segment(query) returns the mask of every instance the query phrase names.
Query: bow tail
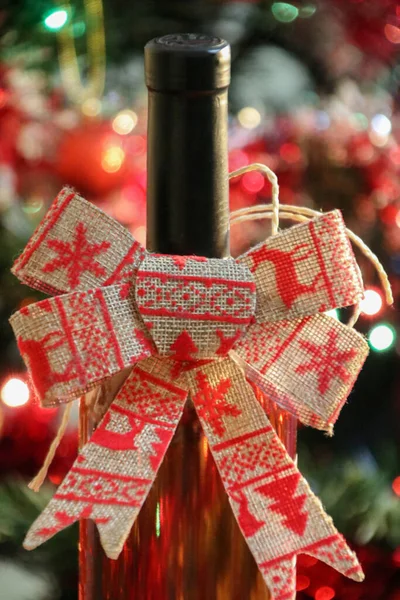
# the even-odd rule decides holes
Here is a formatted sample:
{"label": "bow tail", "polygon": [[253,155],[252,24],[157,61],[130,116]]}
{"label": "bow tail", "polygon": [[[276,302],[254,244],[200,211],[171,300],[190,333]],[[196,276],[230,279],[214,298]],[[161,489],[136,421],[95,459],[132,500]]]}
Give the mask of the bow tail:
{"label": "bow tail", "polygon": [[187,394],[176,382],[171,383],[169,362],[150,357],[135,367],[115,398],[97,429],[84,447],[51,501],[29,530],[24,543],[26,549],[33,549],[67,526],[82,518],[90,518],[96,522],[104,550],[109,558],[117,558],[157,474],[160,465],[172,438],[182,413]]}
{"label": "bow tail", "polygon": [[314,494],[281,443],[240,368],[230,358],[219,362],[214,362],[187,373],[190,393],[205,432],[236,518],[249,546],[271,592],[273,600],[290,600],[295,598],[295,558],[298,553],[310,554],[330,565],[340,572],[356,580],[361,580],[363,576],[361,568],[354,553],[348,548],[343,538],[335,528],[331,519],[324,511],[320,502]]}

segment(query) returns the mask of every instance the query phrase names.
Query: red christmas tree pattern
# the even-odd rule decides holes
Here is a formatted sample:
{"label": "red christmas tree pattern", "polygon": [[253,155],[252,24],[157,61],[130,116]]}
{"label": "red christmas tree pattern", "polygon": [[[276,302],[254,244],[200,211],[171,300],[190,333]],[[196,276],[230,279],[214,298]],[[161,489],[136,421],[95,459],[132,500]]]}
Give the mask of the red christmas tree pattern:
{"label": "red christmas tree pattern", "polygon": [[310,361],[299,365],[295,370],[298,373],[302,374],[315,371],[318,377],[318,391],[322,394],[326,393],[330,388],[332,380],[336,377],[340,378],[344,383],[348,383],[351,377],[351,373],[346,369],[345,364],[349,361],[355,358],[357,353],[356,349],[341,351],[337,346],[337,340],[339,332],[332,330],[328,333],[328,340],[326,344],[321,345],[305,340],[299,340],[300,346],[311,355]]}
{"label": "red christmas tree pattern", "polygon": [[170,350],[174,353],[172,356],[175,360],[182,361],[191,361],[196,360],[195,354],[198,352],[198,349],[194,343],[189,333],[184,329],[181,334],[177,337],[174,343],[170,346]]}
{"label": "red christmas tree pattern", "polygon": [[46,263],[42,270],[44,273],[51,273],[57,270],[66,269],[69,284],[71,289],[75,289],[81,283],[80,278],[85,271],[89,271],[98,277],[106,275],[105,269],[96,261],[95,257],[105,251],[111,246],[107,240],[100,243],[90,243],[86,237],[87,227],[82,223],[78,223],[75,230],[73,240],[70,242],[57,239],[52,239],[47,242],[48,247],[54,251],[58,256]]}
{"label": "red christmas tree pattern", "polygon": [[236,331],[233,336],[226,336],[222,330],[216,330],[216,333],[220,341],[220,345],[216,352],[216,354],[224,356],[228,354],[229,351],[240,337],[242,336],[243,332],[240,330]]}
{"label": "red christmas tree pattern", "polygon": [[295,472],[277,480],[275,479],[269,483],[256,488],[256,491],[268,497],[277,500],[267,508],[285,517],[282,524],[297,534],[302,536],[306,528],[308,517],[308,513],[302,511],[305,502],[308,497],[304,494],[295,497],[296,490],[301,476],[299,472]]}
{"label": "red christmas tree pattern", "polygon": [[242,415],[240,409],[236,406],[226,401],[226,394],[231,387],[231,383],[230,379],[221,379],[215,388],[210,385],[205,373],[197,372],[196,377],[199,390],[193,397],[193,402],[200,417],[204,419],[211,428],[214,434],[221,438],[225,432],[225,427],[223,423],[223,416],[230,416],[234,417]]}

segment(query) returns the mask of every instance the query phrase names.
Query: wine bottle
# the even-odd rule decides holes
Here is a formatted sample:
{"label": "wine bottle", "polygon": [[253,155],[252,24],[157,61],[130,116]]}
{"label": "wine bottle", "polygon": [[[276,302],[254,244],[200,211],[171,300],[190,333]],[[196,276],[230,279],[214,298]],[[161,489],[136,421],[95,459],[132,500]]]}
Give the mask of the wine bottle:
{"label": "wine bottle", "polygon": [[[89,521],[81,523],[80,552],[80,600],[268,600],[268,591],[236,522],[193,406],[189,400],[178,428],[155,481],[122,552],[117,562],[107,559],[100,546],[94,525]],[[229,210],[227,156],[227,97],[230,78],[230,48],[226,42],[218,38],[194,34],[166,35],[149,42],[145,49],[145,72],[148,91],[148,160],[147,251],[167,254],[194,255],[221,258],[229,255]],[[81,413],[81,442],[85,443],[94,425],[83,407]],[[270,407],[281,437],[287,436],[285,417],[280,418],[278,409]]]}

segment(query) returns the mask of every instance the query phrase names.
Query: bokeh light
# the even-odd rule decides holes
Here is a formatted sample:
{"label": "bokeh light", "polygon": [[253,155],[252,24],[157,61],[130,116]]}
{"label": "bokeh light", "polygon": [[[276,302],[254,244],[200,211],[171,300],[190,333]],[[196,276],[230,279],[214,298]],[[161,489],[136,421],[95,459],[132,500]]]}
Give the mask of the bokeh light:
{"label": "bokeh light", "polygon": [[400,546],[394,550],[392,557],[393,562],[398,566],[400,567]]}
{"label": "bokeh light", "polygon": [[18,407],[28,403],[30,394],[28,385],[22,380],[14,377],[5,382],[6,383],[2,386],[0,394],[2,402],[6,405],[10,407]]}
{"label": "bokeh light", "polygon": [[289,3],[283,2],[274,2],[271,9],[273,15],[277,21],[285,23],[289,23],[295,20],[299,16],[299,11],[297,7]]}
{"label": "bokeh light", "polygon": [[296,591],[300,591],[304,590],[308,588],[310,584],[310,578],[305,575],[297,575],[296,582]]}
{"label": "bokeh light", "polygon": [[394,493],[398,496],[400,496],[400,476],[397,476],[392,483],[392,488]]}
{"label": "bokeh light", "polygon": [[90,117],[94,117],[100,114],[102,106],[101,102],[99,99],[95,98],[88,98],[82,103],[81,107],[82,113],[86,116]]}
{"label": "bokeh light", "polygon": [[302,155],[300,147],[296,144],[287,142],[283,144],[280,148],[279,153],[284,161],[290,164],[294,164],[301,160]]}
{"label": "bokeh light", "polygon": [[130,110],[124,110],[117,114],[112,123],[112,127],[115,132],[121,135],[127,135],[136,127],[138,119],[136,113]]}
{"label": "bokeh light", "polygon": [[332,587],[328,586],[323,586],[319,588],[318,588],[315,593],[315,600],[331,600],[336,596],[335,591]]}
{"label": "bokeh light", "polygon": [[111,146],[106,148],[103,154],[101,163],[104,170],[109,173],[114,173],[120,170],[122,166],[125,159],[125,153],[121,147],[117,146]]}
{"label": "bokeh light", "polygon": [[372,349],[379,352],[384,351],[390,349],[393,345],[395,341],[395,331],[391,325],[381,323],[371,329],[368,338],[370,345]]}
{"label": "bokeh light", "polygon": [[260,124],[261,120],[261,116],[259,112],[256,108],[252,107],[243,107],[238,113],[237,117],[239,122],[241,126],[247,129],[254,129]]}
{"label": "bokeh light", "polygon": [[381,296],[379,292],[373,289],[368,289],[365,291],[364,298],[360,303],[360,307],[363,314],[369,316],[377,315],[381,310],[383,305],[383,301]]}
{"label": "bokeh light", "polygon": [[299,17],[302,18],[308,18],[312,17],[315,13],[317,9],[316,5],[309,4],[299,8]]}
{"label": "bokeh light", "polygon": [[384,32],[387,39],[392,43],[396,44],[400,44],[400,28],[394,25],[390,24],[386,24],[384,28]]}
{"label": "bokeh light", "polygon": [[45,18],[44,23],[46,27],[51,30],[58,30],[62,28],[66,23],[68,19],[68,15],[67,11],[62,9],[58,9],[53,11]]}
{"label": "bokeh light", "polygon": [[392,129],[392,124],[390,120],[386,115],[382,114],[376,114],[371,120],[371,127],[375,133],[381,136],[385,136],[389,135]]}
{"label": "bokeh light", "polygon": [[241,180],[241,184],[244,190],[249,193],[257,193],[261,191],[264,186],[265,182],[264,176],[259,172],[255,171],[251,171],[244,174]]}

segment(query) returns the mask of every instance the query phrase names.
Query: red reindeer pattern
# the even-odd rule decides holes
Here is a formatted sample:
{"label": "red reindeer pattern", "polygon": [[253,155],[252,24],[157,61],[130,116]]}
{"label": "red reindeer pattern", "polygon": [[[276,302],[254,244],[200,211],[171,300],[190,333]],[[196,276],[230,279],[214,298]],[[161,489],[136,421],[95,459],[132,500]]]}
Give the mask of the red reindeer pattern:
{"label": "red reindeer pattern", "polygon": [[[134,416],[127,413],[123,415],[128,419],[130,430],[124,433],[107,428],[111,423],[111,417],[112,407],[106,414],[101,425],[92,436],[92,441],[96,444],[107,449],[119,451],[134,450],[138,449],[135,443],[136,436],[142,432],[145,426],[145,422]],[[119,419],[124,418],[120,415],[117,415]]]}
{"label": "red reindeer pattern", "polygon": [[61,346],[66,342],[62,332],[57,331],[49,333],[39,340],[25,339],[18,335],[17,341],[18,347],[25,361],[29,363],[30,371],[33,383],[40,398],[44,398],[48,390],[56,383],[61,383],[70,381],[75,376],[72,359],[68,364],[66,368],[63,372],[58,372],[53,369],[49,357],[49,352]]}
{"label": "red reindeer pattern", "polygon": [[246,538],[250,537],[254,535],[265,525],[265,521],[261,521],[257,520],[251,512],[249,508],[249,502],[247,497],[241,489],[233,491],[231,489],[230,493],[231,499],[239,503],[239,511],[237,516],[240,527],[246,537]]}
{"label": "red reindeer pattern", "polygon": [[[267,261],[272,262],[275,268],[276,285],[280,297],[287,308],[290,309],[298,298],[302,295],[315,292],[318,284],[322,277],[321,271],[315,276],[311,284],[305,284],[299,281],[296,267],[296,263],[303,261],[307,259],[314,254],[313,250],[305,243],[296,245],[291,251],[285,251],[280,249],[274,248],[267,249],[264,245],[250,255],[253,263],[250,269],[254,274],[258,267]],[[305,253],[301,255],[296,254],[305,248],[309,249]]]}

